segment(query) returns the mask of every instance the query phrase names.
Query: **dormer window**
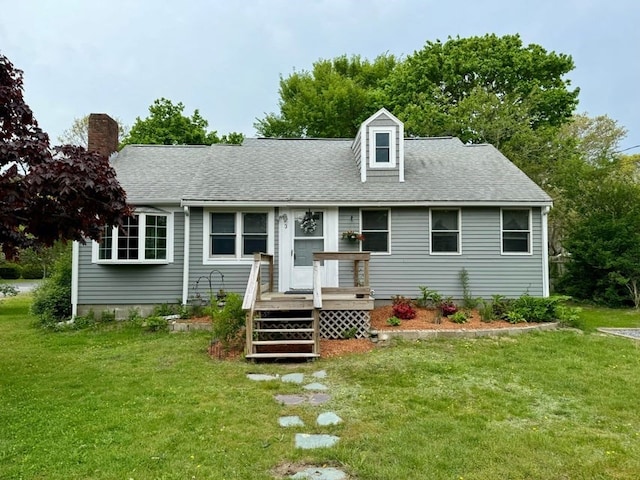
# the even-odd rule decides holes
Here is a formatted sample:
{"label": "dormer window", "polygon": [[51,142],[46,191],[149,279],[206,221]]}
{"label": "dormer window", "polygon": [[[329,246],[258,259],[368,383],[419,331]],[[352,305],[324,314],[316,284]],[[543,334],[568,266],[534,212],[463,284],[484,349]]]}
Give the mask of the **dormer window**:
{"label": "dormer window", "polygon": [[369,164],[370,168],[392,168],[396,166],[395,129],[392,127],[370,127],[370,160]]}

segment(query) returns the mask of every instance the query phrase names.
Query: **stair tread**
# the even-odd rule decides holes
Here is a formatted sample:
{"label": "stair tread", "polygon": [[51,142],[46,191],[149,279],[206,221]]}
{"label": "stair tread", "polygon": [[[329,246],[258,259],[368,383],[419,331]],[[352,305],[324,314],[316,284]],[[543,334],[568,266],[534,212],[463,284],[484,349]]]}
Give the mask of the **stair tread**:
{"label": "stair tread", "polygon": [[258,340],[252,341],[252,345],[306,345],[315,344],[315,340],[311,339],[312,340]]}
{"label": "stair tread", "polygon": [[310,333],[314,332],[314,328],[298,328],[294,329],[278,328],[254,328],[252,332],[282,333],[293,332],[301,332]]}
{"label": "stair tread", "polygon": [[267,317],[263,318],[259,317],[254,319],[254,321],[271,322],[277,322],[275,321],[284,322],[291,322],[302,321],[306,322],[315,320],[311,317],[294,317],[290,318],[284,317]]}
{"label": "stair tread", "polygon": [[321,356],[316,353],[253,353],[246,355],[246,358],[318,358]]}

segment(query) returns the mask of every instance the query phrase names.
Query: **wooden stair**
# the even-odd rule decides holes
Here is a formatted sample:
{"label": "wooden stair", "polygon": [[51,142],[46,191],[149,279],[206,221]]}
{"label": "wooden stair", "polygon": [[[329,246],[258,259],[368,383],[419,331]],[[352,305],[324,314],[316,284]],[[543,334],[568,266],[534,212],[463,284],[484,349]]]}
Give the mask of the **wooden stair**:
{"label": "wooden stair", "polygon": [[319,315],[309,300],[292,298],[279,298],[268,301],[264,300],[256,301],[253,313],[253,318],[247,321],[247,348],[246,359],[294,359],[313,359],[319,357]]}

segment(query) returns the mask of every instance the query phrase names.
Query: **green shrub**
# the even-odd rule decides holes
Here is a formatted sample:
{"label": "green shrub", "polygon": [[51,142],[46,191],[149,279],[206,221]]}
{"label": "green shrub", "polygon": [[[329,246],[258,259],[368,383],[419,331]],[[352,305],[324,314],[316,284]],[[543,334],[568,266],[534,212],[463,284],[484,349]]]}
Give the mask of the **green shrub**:
{"label": "green shrub", "polygon": [[42,326],[51,326],[58,322],[66,320],[70,318],[72,313],[71,298],[71,282],[72,272],[71,249],[67,248],[66,252],[57,259],[52,268],[52,275],[33,291],[33,302],[31,307],[32,313],[38,317],[39,321]]}
{"label": "green shrub", "polygon": [[168,329],[168,320],[161,316],[150,316],[142,321],[142,325],[145,330],[152,332],[164,331]]}
{"label": "green shrub", "polygon": [[442,296],[438,292],[434,290],[430,290],[427,286],[419,286],[421,294],[416,300],[416,304],[420,307],[438,307],[442,300]]}
{"label": "green shrub", "polygon": [[464,268],[459,272],[459,277],[463,291],[463,298],[462,305],[464,309],[470,310],[476,308],[481,299],[472,296],[469,284],[469,275],[467,270]]}
{"label": "green shrub", "polygon": [[502,295],[496,294],[492,296],[492,301],[493,319],[506,319],[506,314],[511,310],[511,306],[512,300],[508,299]]}
{"label": "green shrub", "polygon": [[483,299],[479,301],[479,309],[478,309],[480,317],[483,322],[491,322],[495,319],[493,306],[494,305],[490,302]]}
{"label": "green shrub", "polygon": [[4,298],[5,297],[10,296],[15,296],[18,294],[18,290],[12,285],[4,283],[0,283],[0,293],[2,293]]}
{"label": "green shrub", "polygon": [[566,327],[584,329],[584,323],[579,314],[581,310],[579,307],[570,307],[559,303],[556,307],[556,311],[557,319],[561,327]]}
{"label": "green shrub", "polygon": [[549,322],[557,320],[556,310],[556,306],[560,301],[567,297],[550,297],[546,298],[540,297],[535,297],[525,294],[513,301],[511,305],[511,311],[518,312],[527,322]]}
{"label": "green shrub", "polygon": [[523,314],[516,310],[514,310],[506,313],[505,318],[505,320],[512,324],[522,323],[526,323],[527,321]]}
{"label": "green shrub", "polygon": [[448,317],[450,320],[455,323],[460,324],[466,323],[468,320],[468,315],[463,311],[458,311]]}
{"label": "green shrub", "polygon": [[386,320],[387,325],[393,326],[397,326],[401,325],[401,321],[398,317],[394,316],[391,317]]}
{"label": "green shrub", "polygon": [[246,318],[246,314],[242,308],[242,297],[235,293],[228,293],[223,307],[219,307],[214,303],[211,308],[212,328],[213,337],[220,342],[224,350],[228,352],[233,346],[240,346],[241,342],[240,333],[245,326]]}
{"label": "green shrub", "polygon": [[26,265],[22,265],[21,271],[22,275],[22,278],[27,279],[42,279],[44,276],[44,271],[42,266],[37,264],[28,264]]}
{"label": "green shrub", "polygon": [[7,262],[0,265],[0,278],[5,279],[19,279],[21,275],[20,269],[19,265],[12,263]]}
{"label": "green shrub", "polygon": [[101,313],[100,322],[104,323],[111,322],[115,321],[116,317],[116,313],[114,309],[114,311],[105,310]]}

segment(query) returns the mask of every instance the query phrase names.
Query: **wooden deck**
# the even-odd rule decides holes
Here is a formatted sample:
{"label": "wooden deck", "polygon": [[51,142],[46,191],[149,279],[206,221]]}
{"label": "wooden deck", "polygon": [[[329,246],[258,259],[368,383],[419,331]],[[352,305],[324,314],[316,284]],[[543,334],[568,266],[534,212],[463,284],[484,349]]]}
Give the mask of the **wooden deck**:
{"label": "wooden deck", "polygon": [[[339,335],[343,332],[354,331],[356,335],[364,335],[368,329],[368,312],[374,308],[374,299],[370,296],[369,279],[369,252],[319,252],[314,254],[313,263],[313,288],[311,293],[287,293],[274,291],[273,272],[273,256],[265,254],[254,254],[254,261],[243,303],[243,309],[247,310],[246,331],[246,357],[250,359],[296,358],[312,359],[320,356],[320,338],[322,333],[328,337]],[[323,287],[321,283],[320,264],[322,260],[352,261],[354,270],[354,285],[347,287]],[[363,280],[359,276],[361,265],[364,271]]]}

